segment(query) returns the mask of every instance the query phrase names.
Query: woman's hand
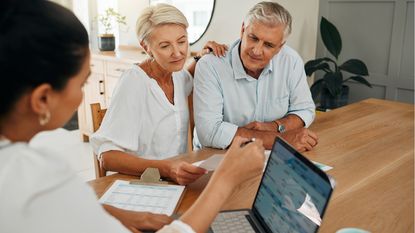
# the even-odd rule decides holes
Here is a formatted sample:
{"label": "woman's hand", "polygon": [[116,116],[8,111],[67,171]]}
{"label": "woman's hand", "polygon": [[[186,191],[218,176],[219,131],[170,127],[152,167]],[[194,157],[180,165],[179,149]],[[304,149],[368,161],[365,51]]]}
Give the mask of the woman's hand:
{"label": "woman's hand", "polygon": [[147,212],[137,212],[124,210],[127,212],[125,218],[122,220],[120,220],[122,224],[132,231],[133,232],[141,232],[138,230],[155,230],[155,231],[160,229],[164,226],[171,223],[174,220],[169,217],[169,216],[161,214],[155,214]]}
{"label": "woman's hand", "polygon": [[260,175],[263,170],[265,160],[264,149],[262,141],[258,139],[245,145],[244,144],[250,140],[248,139],[236,136],[233,141],[232,145],[227,152],[224,159],[221,163],[218,169],[214,172],[222,178],[227,180],[230,187],[236,187],[241,183],[247,180]]}
{"label": "woman's hand", "polygon": [[243,145],[250,140],[236,136],[232,144],[218,168],[216,169],[207,185],[194,204],[184,213],[180,219],[191,226],[196,232],[205,232],[223,205],[225,203],[236,187],[244,181],[260,175],[263,169],[265,160],[264,151],[261,140],[256,140],[253,142]]}
{"label": "woman's hand", "polygon": [[169,224],[174,220],[167,215],[159,214],[155,214],[147,212],[139,212],[120,209],[112,206],[107,205],[103,205],[104,209],[110,214],[116,218],[127,228],[131,231],[135,233],[141,230],[157,230],[161,229],[165,225]]}
{"label": "woman's hand", "polygon": [[189,184],[193,182],[203,175],[207,173],[208,172],[204,169],[196,166],[194,166],[184,161],[182,161],[174,160],[170,162],[169,169],[169,177],[177,183],[181,185],[185,185]]}
{"label": "woman's hand", "polygon": [[204,46],[202,50],[202,51],[197,55],[202,56],[211,52],[216,56],[223,57],[228,49],[228,46],[224,44],[220,44],[215,42],[216,41],[208,41]]}

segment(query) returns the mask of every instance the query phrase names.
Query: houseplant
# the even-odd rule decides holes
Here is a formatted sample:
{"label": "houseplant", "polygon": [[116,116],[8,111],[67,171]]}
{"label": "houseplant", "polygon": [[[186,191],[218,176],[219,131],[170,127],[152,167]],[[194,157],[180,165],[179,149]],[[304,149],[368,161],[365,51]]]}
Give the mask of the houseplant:
{"label": "houseplant", "polygon": [[[342,47],[342,42],[340,34],[335,26],[326,19],[323,16],[320,25],[320,31],[322,40],[326,48],[334,58],[326,57],[316,59],[308,61],[305,65],[305,71],[307,76],[311,76],[314,72],[319,71],[324,72],[324,76],[313,83],[311,90],[314,101],[319,100],[321,109],[331,109],[346,105],[348,100],[349,87],[344,84],[346,82],[350,80],[356,81],[369,87],[373,87],[371,85],[363,76],[368,76],[368,69],[364,62],[358,59],[350,59],[339,65],[338,60]],[[352,75],[347,78],[345,72]]]}
{"label": "houseplant", "polygon": [[98,15],[98,20],[102,25],[104,28],[105,33],[98,36],[98,46],[101,51],[113,51],[115,48],[115,38],[113,32],[112,34],[113,24],[115,23],[122,24],[126,25],[126,16],[123,16],[117,12],[112,8],[109,8],[105,10],[104,14],[103,14]]}

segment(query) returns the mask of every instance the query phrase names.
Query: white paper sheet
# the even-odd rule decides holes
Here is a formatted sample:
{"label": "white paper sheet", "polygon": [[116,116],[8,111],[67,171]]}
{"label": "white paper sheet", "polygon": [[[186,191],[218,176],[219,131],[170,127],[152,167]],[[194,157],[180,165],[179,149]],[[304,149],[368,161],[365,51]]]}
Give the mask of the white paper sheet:
{"label": "white paper sheet", "polygon": [[185,188],[185,186],[175,185],[146,185],[142,184],[138,185],[129,183],[128,181],[116,180],[112,185],[99,200],[100,203],[109,205],[128,210],[139,211],[145,211],[160,214],[172,215],[176,207]]}
{"label": "white paper sheet", "polygon": [[[220,163],[223,159],[224,158],[224,154],[215,154],[205,160],[198,161],[192,164],[195,166],[201,167],[209,171],[213,171],[218,167]],[[312,161],[315,165],[325,172],[331,170],[333,167],[323,164],[318,162]],[[264,166],[264,170],[271,152],[270,150],[266,150],[265,149],[264,154],[266,158]]]}

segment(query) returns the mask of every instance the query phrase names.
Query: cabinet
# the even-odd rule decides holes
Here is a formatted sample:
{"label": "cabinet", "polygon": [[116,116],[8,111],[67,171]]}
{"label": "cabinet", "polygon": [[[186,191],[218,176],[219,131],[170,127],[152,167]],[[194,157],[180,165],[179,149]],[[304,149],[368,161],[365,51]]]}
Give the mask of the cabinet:
{"label": "cabinet", "polygon": [[82,102],[78,109],[78,120],[79,128],[83,141],[88,141],[93,131],[90,103],[100,103],[102,108],[107,108],[111,100],[112,93],[120,77],[125,70],[130,69],[133,64],[138,63],[146,59],[146,55],[139,48],[125,48],[121,47],[115,52],[91,52],[91,75],[83,88],[84,93],[84,97]]}

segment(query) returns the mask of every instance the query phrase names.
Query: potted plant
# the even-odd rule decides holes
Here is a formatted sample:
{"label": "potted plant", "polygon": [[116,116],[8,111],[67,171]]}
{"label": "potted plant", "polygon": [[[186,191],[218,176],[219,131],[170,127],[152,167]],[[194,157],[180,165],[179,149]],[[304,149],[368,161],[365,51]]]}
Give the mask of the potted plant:
{"label": "potted plant", "polygon": [[[372,85],[362,76],[368,76],[368,69],[364,62],[358,59],[350,59],[338,66],[338,60],[342,47],[342,42],[340,34],[335,26],[326,19],[327,18],[322,17],[320,28],[321,37],[325,47],[335,59],[327,57],[319,58],[308,61],[305,65],[305,71],[307,76],[310,76],[318,70],[324,72],[324,76],[313,83],[311,90],[313,98],[316,102],[320,102],[320,107],[324,109],[330,109],[340,107],[347,104],[348,100],[349,87],[344,84],[346,81],[353,80],[372,88]],[[345,72],[351,74],[347,79]]]}
{"label": "potted plant", "polygon": [[101,51],[114,51],[115,49],[115,39],[114,34],[112,34],[113,23],[123,24],[126,25],[126,17],[121,15],[112,8],[107,8],[109,9],[106,9],[104,14],[100,15],[98,15],[98,21],[103,25],[105,33],[98,36],[98,46]]}

